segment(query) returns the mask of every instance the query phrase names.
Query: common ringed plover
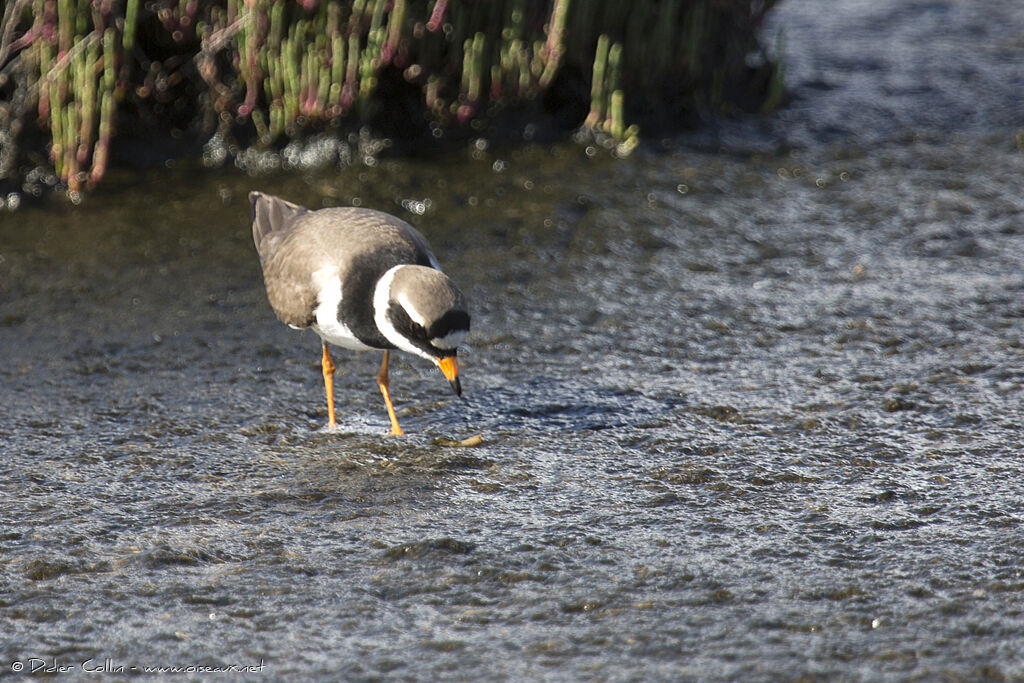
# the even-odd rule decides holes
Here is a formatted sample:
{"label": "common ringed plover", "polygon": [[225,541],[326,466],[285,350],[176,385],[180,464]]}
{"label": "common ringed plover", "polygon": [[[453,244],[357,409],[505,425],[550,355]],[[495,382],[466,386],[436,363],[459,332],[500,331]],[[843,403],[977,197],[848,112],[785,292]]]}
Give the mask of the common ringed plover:
{"label": "common ringed plover", "polygon": [[461,395],[456,349],[471,330],[466,297],[442,271],[424,236],[409,224],[389,214],[369,209],[345,207],[310,210],[270,195],[251,191],[253,238],[260,258],[269,303],[279,319],[295,329],[312,328],[322,340],[322,364],[330,427],[336,425],[333,396],[333,373],[335,368],[328,344],[356,350],[383,349],[383,359],[377,379],[391,421],[391,434],[402,434],[390,396],[388,377],[389,350],[398,349],[425,358],[438,366],[456,394]]}

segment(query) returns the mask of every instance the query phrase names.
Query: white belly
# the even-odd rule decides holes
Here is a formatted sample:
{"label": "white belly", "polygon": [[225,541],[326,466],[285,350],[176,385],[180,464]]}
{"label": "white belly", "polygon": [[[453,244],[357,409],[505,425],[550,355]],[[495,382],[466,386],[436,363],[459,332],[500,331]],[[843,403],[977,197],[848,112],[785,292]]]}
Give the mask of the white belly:
{"label": "white belly", "polygon": [[347,326],[337,318],[342,295],[340,279],[336,268],[325,268],[313,273],[313,279],[318,288],[317,305],[315,312],[316,322],[310,326],[325,342],[333,345],[355,350],[367,350],[372,348],[359,341]]}

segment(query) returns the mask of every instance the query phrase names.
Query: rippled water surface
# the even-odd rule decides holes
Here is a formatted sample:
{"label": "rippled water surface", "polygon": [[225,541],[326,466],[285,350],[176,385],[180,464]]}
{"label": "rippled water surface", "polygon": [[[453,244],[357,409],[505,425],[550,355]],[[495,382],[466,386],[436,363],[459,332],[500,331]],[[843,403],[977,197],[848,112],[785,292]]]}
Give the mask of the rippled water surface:
{"label": "rippled water surface", "polygon": [[[88,677],[83,661],[127,678],[147,666],[265,667],[253,680],[404,680],[973,679],[1024,677],[1024,389],[1024,110],[1021,106],[1024,12],[1016,2],[854,2],[825,13],[812,1],[789,0],[777,14],[794,99],[772,119],[722,123],[619,162],[574,146],[469,152],[439,161],[387,161],[338,171],[258,177],[174,169],[140,178],[121,174],[77,209],[27,209],[0,215],[0,580],[1,666],[68,666],[67,676]],[[464,400],[454,398],[439,374],[415,358],[393,357],[392,387],[407,436],[392,439],[376,386],[377,353],[337,353],[340,430],[326,432],[317,338],[277,323],[267,304],[249,231],[245,192],[256,187],[312,206],[357,203],[394,212],[419,226],[474,304],[474,330],[462,363]],[[194,669],[185,679],[220,679]]]}

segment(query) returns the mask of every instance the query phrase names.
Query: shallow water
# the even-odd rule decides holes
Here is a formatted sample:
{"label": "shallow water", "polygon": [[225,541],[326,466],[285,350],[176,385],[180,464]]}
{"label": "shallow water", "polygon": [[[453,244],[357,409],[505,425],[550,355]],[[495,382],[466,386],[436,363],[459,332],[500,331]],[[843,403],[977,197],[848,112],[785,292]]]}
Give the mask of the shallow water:
{"label": "shallow water", "polygon": [[[1024,499],[1024,210],[1020,88],[1024,13],[1014,2],[851,3],[822,15],[813,2],[788,1],[779,11],[794,103],[775,118],[719,124],[620,162],[571,146],[460,154],[442,161],[389,161],[337,171],[250,178],[180,167],[141,178],[122,173],[80,207],[0,213],[0,429],[2,666],[63,666],[80,678],[99,665],[114,679],[146,666],[265,666],[253,679],[562,680],[1017,678],[1024,676],[1024,539],[1020,501]],[[358,203],[395,212],[419,226],[474,304],[474,331],[462,363],[464,400],[454,398],[439,373],[414,358],[393,356],[392,389],[407,436],[392,439],[374,379],[379,355],[337,353],[340,430],[326,432],[317,339],[277,323],[267,305],[249,232],[245,194],[253,186],[309,205]],[[479,447],[453,445],[480,432]],[[185,679],[220,678],[194,669]]]}

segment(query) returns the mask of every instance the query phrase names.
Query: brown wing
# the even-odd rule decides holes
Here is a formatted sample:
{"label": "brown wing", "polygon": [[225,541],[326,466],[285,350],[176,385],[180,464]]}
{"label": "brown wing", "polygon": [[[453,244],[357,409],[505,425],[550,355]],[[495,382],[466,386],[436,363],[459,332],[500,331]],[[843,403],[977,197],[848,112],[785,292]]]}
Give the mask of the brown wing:
{"label": "brown wing", "polygon": [[[425,238],[409,224],[383,212],[358,208],[333,208],[311,211],[269,195],[251,193],[253,208],[253,235],[261,260],[269,302],[278,318],[285,323],[304,329],[314,322],[319,284],[313,274],[334,268],[342,279],[356,272],[364,272],[368,260],[379,264],[374,279],[390,266],[399,263],[419,263],[436,267],[436,261]],[[347,295],[365,298],[368,292],[349,291]],[[350,306],[358,302],[346,301]]]}
{"label": "brown wing", "polygon": [[283,235],[292,230],[297,220],[310,212],[305,208],[277,197],[254,191],[249,194],[252,211],[252,226],[254,242],[261,261],[261,265],[264,265]]}
{"label": "brown wing", "polygon": [[252,209],[252,227],[254,243],[259,255],[269,302],[276,315],[282,322],[301,328],[308,327],[313,321],[316,302],[316,292],[312,284],[309,271],[303,272],[307,262],[301,251],[302,239],[295,239],[297,225],[301,225],[301,219],[311,213],[307,209],[277,197],[258,192],[251,192],[249,196]]}
{"label": "brown wing", "polygon": [[316,239],[330,255],[332,261],[345,271],[356,261],[376,252],[385,256],[391,254],[397,263],[428,263],[437,268],[436,260],[424,236],[409,224],[394,216],[377,210],[349,207],[337,207],[310,212],[302,221],[302,229],[317,233]]}

